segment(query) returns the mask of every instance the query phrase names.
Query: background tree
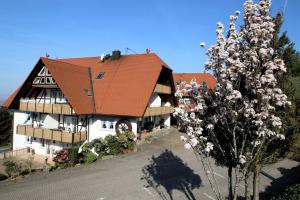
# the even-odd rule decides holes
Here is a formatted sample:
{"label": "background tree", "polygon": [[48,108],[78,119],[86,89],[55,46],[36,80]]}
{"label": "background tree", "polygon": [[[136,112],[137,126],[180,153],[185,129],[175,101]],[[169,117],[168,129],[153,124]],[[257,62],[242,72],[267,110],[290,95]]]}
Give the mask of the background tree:
{"label": "background tree", "polygon": [[0,146],[5,146],[10,145],[10,144],[12,140],[12,114],[9,110],[5,108],[0,106]]}
{"label": "background tree", "polygon": [[[187,129],[187,137],[181,138],[186,142],[185,147],[193,149],[200,159],[205,170],[213,173],[206,174],[218,200],[223,198],[218,189],[218,183],[214,176],[210,157],[215,158],[217,164],[222,164],[233,168],[233,179],[229,176],[229,199],[237,199],[239,184],[248,174],[251,166],[257,166],[254,173],[259,174],[261,169],[260,162],[268,146],[285,138],[281,133],[283,124],[277,113],[290,103],[278,85],[278,81],[286,70],[283,60],[275,56],[272,42],[275,25],[272,18],[269,14],[271,0],[262,0],[255,5],[252,0],[247,0],[244,5],[244,23],[240,31],[236,30],[235,25],[239,12],[230,17],[230,25],[226,38],[224,34],[224,27],[222,23],[218,23],[217,30],[217,43],[208,49],[207,54],[209,58],[205,68],[212,71],[217,81],[215,92],[205,90],[205,88],[193,81],[188,84],[182,83],[175,94],[180,98],[186,93],[195,99],[197,105],[195,109],[198,113],[188,113],[183,106],[176,109],[174,114]],[[254,186],[254,199],[258,199],[258,185]]]}

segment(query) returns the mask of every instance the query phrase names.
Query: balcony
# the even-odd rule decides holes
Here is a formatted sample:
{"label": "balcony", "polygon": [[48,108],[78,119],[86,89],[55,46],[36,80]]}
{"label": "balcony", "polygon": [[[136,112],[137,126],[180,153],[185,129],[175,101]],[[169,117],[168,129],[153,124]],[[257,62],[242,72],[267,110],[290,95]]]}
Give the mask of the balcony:
{"label": "balcony", "polygon": [[171,94],[171,87],[169,86],[164,85],[160,84],[157,83],[155,87],[154,92],[164,94]]}
{"label": "balcony", "polygon": [[145,112],[144,117],[153,116],[168,114],[173,113],[175,109],[173,107],[169,107],[165,106],[166,107],[148,107]]}
{"label": "balcony", "polygon": [[76,113],[74,111],[69,104],[57,104],[43,103],[39,103],[27,101],[20,101],[19,111],[31,112],[35,112],[46,113],[55,114],[72,115]]}
{"label": "balcony", "polygon": [[79,143],[85,141],[87,138],[87,133],[86,131],[82,132],[71,133],[56,129],[37,128],[33,128],[32,125],[18,125],[17,128],[17,134],[29,136],[37,138],[45,139],[50,140],[67,143]]}

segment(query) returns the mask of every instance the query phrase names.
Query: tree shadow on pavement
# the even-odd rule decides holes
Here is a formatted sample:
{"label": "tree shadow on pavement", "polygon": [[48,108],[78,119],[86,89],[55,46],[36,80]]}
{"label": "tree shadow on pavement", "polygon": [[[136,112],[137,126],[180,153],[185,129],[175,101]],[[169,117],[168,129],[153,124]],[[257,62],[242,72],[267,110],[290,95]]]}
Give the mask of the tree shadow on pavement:
{"label": "tree shadow on pavement", "polygon": [[[201,186],[201,179],[199,175],[194,173],[194,171],[185,163],[178,156],[174,155],[172,151],[166,150],[156,157],[152,156],[149,164],[143,167],[142,171],[143,175],[141,179],[146,181],[147,183],[144,187],[152,187],[158,194],[162,199],[167,200],[169,195],[169,199],[173,200],[172,191],[177,190],[181,192],[185,195],[188,200],[194,200],[196,199],[192,192],[192,190]],[[167,192],[167,197],[162,189],[163,187]]]}
{"label": "tree shadow on pavement", "polygon": [[267,187],[266,188],[264,192],[260,193],[260,199],[271,199],[271,197],[275,196],[283,192],[285,188],[294,184],[299,183],[300,183],[300,165],[297,166],[290,169],[280,168],[278,168],[278,169],[282,175],[282,176],[277,179],[273,178],[268,176],[271,176],[264,172],[262,174],[272,179],[271,185]]}

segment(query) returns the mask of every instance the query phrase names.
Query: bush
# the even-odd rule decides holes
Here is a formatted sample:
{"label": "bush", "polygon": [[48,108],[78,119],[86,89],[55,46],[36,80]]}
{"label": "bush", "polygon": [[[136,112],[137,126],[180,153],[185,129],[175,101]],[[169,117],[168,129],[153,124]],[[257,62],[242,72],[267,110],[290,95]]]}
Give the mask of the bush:
{"label": "bush", "polygon": [[121,134],[117,136],[118,140],[119,144],[120,143],[122,151],[124,152],[128,150],[132,150],[134,149],[135,141],[134,142],[135,137],[134,133],[130,132],[126,132],[128,133]]}
{"label": "bush", "polygon": [[88,163],[92,163],[96,161],[97,159],[97,157],[94,153],[91,152],[87,153],[87,154],[85,158],[85,161]]}
{"label": "bush", "polygon": [[133,150],[135,146],[135,134],[131,132],[127,132],[127,133],[116,135],[107,135],[104,139],[102,138],[95,139],[82,145],[82,153],[85,158],[86,163],[87,161],[87,157],[92,155],[96,156],[91,150],[93,149],[95,153],[97,153],[100,158],[105,155],[115,155],[129,151]]}
{"label": "bush", "polygon": [[22,165],[10,160],[8,160],[4,162],[3,165],[5,167],[5,171],[8,176],[10,177],[17,176],[21,173],[22,167]]}
{"label": "bush", "polygon": [[27,173],[31,173],[32,172],[33,164],[34,157],[33,156],[29,156],[27,160],[25,162],[25,169],[29,172]]}
{"label": "bush", "polygon": [[86,142],[86,144],[85,142],[81,148],[82,148],[82,153],[85,157],[89,152],[91,152],[92,147],[93,149],[92,143]]}
{"label": "bush", "polygon": [[55,157],[54,155],[53,161],[58,164],[63,165],[68,164],[70,160],[70,155],[68,150],[64,149],[62,150],[58,150],[60,151],[55,152]]}
{"label": "bush", "polygon": [[120,153],[121,153],[122,144],[119,142],[117,136],[111,135],[107,135],[105,138],[105,140],[107,144],[108,149],[107,150],[107,154],[112,155],[116,155]]}
{"label": "bush", "polygon": [[98,139],[94,139],[91,143],[91,144],[94,148],[94,150],[99,156],[100,157],[104,156],[105,154],[106,156],[106,151],[108,147],[106,141],[104,139],[100,138]]}
{"label": "bush", "polygon": [[284,193],[277,197],[271,199],[274,200],[299,200],[300,198],[300,184],[296,184],[296,185],[291,186],[286,189],[285,189]]}
{"label": "bush", "polygon": [[74,165],[78,163],[80,161],[78,160],[79,158],[78,154],[79,148],[75,147],[73,148],[69,148],[68,151],[70,159],[70,161],[69,161],[71,165]]}

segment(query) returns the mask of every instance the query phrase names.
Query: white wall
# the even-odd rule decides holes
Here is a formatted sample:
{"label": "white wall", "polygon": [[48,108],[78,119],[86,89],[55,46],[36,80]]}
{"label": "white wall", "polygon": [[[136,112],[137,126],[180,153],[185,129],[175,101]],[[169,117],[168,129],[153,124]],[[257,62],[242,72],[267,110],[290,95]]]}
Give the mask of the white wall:
{"label": "white wall", "polygon": [[161,107],[161,99],[158,94],[154,93],[153,93],[149,101],[149,107]]}
{"label": "white wall", "polygon": [[24,124],[27,119],[29,115],[28,113],[18,111],[14,111],[13,124],[13,150],[19,149],[22,148],[26,148],[28,146],[25,142],[26,140],[26,136],[17,134],[16,132],[17,130],[17,125],[20,124]]}
{"label": "white wall", "polygon": [[[116,134],[115,129],[116,124],[118,120],[123,119],[125,118],[123,117],[115,117],[109,116],[93,115],[89,120],[89,141],[91,141],[94,139],[107,136],[108,134],[114,135]],[[126,118],[131,122],[132,130],[136,135],[137,131],[137,119],[135,118]],[[106,128],[103,128],[103,124],[104,120],[106,123]],[[113,125],[113,127],[114,128],[110,129],[110,125],[111,121]]]}
{"label": "white wall", "polygon": [[58,115],[56,114],[46,114],[44,122],[44,128],[55,129],[53,128],[57,129],[58,127],[59,122],[58,121]]}

